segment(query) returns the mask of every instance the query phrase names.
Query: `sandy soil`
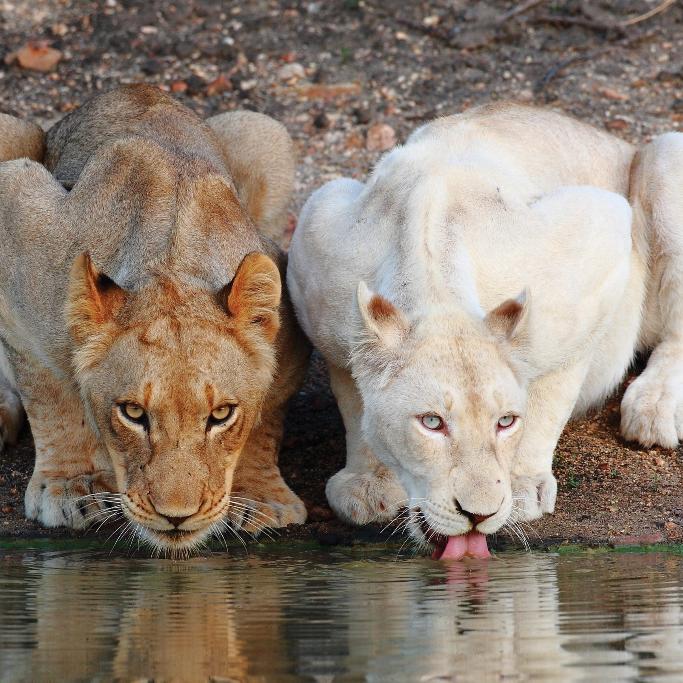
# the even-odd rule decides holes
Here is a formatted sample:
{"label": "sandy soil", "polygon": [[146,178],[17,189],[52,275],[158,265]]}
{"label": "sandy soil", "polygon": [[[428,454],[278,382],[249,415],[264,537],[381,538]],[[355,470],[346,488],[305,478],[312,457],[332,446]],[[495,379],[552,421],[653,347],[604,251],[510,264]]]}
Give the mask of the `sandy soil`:
{"label": "sandy soil", "polygon": [[[400,142],[421,122],[491,100],[511,99],[558,108],[634,142],[645,141],[657,133],[680,129],[683,118],[683,8],[679,4],[651,19],[623,26],[659,3],[639,0],[543,2],[511,18],[509,12],[523,3],[446,1],[409,3],[350,0],[270,2],[106,0],[99,2],[64,0],[0,0],[0,111],[31,118],[46,126],[93,94],[125,82],[148,81],[170,91],[195,110],[206,115],[246,106],[282,119],[294,137],[300,158],[291,224],[309,191],[339,174],[363,178],[393,137]],[[556,471],[560,487],[556,514],[528,528],[530,543],[541,546],[567,541],[591,543],[672,542],[683,539],[683,461],[680,451],[636,448],[618,438],[619,397],[598,413],[568,427],[557,450]],[[292,404],[281,461],[284,473],[309,507],[311,523],[283,535],[315,538],[330,545],[369,536],[334,521],[324,498],[324,480],[343,464],[344,431],[320,361],[315,359],[307,383]],[[0,457],[0,536],[69,535],[66,531],[47,532],[22,519],[22,496],[32,465],[32,443],[27,431],[18,447]],[[16,52],[30,41],[44,41],[62,55],[52,72],[33,71],[21,66]],[[520,545],[518,539],[499,538],[497,545]]]}

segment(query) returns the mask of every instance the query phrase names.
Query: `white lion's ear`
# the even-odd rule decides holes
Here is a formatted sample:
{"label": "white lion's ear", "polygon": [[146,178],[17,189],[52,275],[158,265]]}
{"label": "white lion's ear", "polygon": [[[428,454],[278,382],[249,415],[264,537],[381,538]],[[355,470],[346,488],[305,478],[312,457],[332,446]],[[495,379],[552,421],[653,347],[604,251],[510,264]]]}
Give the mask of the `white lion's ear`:
{"label": "white lion's ear", "polygon": [[496,336],[512,341],[518,341],[526,336],[529,317],[529,306],[530,300],[528,288],[525,288],[517,297],[506,300],[487,314],[484,321],[489,330]]}
{"label": "white lion's ear", "polygon": [[407,335],[409,328],[409,322],[403,313],[384,297],[372,292],[363,281],[360,280],[357,291],[357,299],[362,319],[367,333],[381,342],[387,347],[391,348],[399,346]]}

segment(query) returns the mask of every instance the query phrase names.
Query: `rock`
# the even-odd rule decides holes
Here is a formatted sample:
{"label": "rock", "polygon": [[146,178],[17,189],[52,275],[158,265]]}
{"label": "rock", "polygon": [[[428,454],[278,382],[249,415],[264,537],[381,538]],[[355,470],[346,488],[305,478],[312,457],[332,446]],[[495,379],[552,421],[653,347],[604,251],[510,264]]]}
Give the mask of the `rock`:
{"label": "rock", "polygon": [[329,127],[330,122],[329,118],[325,112],[321,111],[315,115],[313,121],[313,125],[318,129],[324,129]]}
{"label": "rock", "polygon": [[43,72],[48,72],[53,70],[62,58],[62,52],[53,48],[45,41],[40,41],[36,42],[29,42],[17,51],[15,56],[20,66],[25,69],[33,70]]}
{"label": "rock", "polygon": [[609,542],[613,547],[626,546],[631,546],[652,545],[662,543],[667,541],[662,533],[651,533],[653,534],[614,536],[609,538]]}
{"label": "rock", "polygon": [[612,88],[606,87],[596,87],[595,90],[596,93],[608,99],[618,101],[624,101],[628,100],[628,95],[627,95]]}
{"label": "rock", "polygon": [[155,75],[160,73],[164,71],[164,67],[163,63],[159,60],[154,58],[149,58],[144,61],[141,66],[141,70],[145,73],[149,75]]}
{"label": "rock", "polygon": [[181,41],[175,45],[175,53],[178,58],[182,59],[186,59],[190,57],[195,50],[195,47],[193,43],[186,41]]}
{"label": "rock", "polygon": [[361,88],[359,83],[338,83],[336,84],[308,84],[299,86],[298,91],[299,95],[308,100],[316,100],[318,99],[327,101],[360,94]]}
{"label": "rock", "polygon": [[283,65],[278,71],[278,78],[285,81],[294,80],[305,78],[305,72],[304,67],[299,63],[293,62]]}
{"label": "rock", "polygon": [[371,114],[370,110],[366,108],[357,107],[352,110],[352,114],[357,124],[368,124],[371,119]]}
{"label": "rock", "polygon": [[374,123],[368,130],[366,140],[366,148],[370,151],[385,151],[393,147],[396,143],[396,137],[394,129],[387,124],[379,123]]}
{"label": "rock", "polygon": [[328,521],[334,518],[334,514],[330,508],[317,505],[309,507],[308,521],[315,522]]}
{"label": "rock", "polygon": [[206,93],[208,96],[212,96],[222,92],[232,90],[233,86],[230,80],[225,74],[222,74],[208,84],[206,88]]}
{"label": "rock", "polygon": [[187,86],[187,93],[190,95],[196,95],[201,93],[204,89],[205,85],[205,81],[200,77],[195,74],[191,74],[186,80]]}
{"label": "rock", "polygon": [[626,121],[620,118],[616,118],[605,121],[605,126],[608,130],[613,131],[623,131],[629,128],[630,124]]}
{"label": "rock", "polygon": [[673,101],[671,109],[672,108],[673,113],[683,113],[683,98],[678,98]]}
{"label": "rock", "polygon": [[179,80],[181,81],[176,81],[172,82],[170,88],[173,93],[182,93],[188,91],[188,85],[185,81]]}

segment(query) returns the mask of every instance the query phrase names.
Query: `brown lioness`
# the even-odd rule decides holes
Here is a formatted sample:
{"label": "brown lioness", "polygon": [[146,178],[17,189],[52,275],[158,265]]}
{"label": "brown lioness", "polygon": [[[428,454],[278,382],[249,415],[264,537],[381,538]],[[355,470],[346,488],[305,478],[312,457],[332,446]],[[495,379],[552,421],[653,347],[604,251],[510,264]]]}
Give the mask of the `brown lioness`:
{"label": "brown lioness", "polygon": [[26,516],[48,526],[84,527],[88,523],[123,515],[123,530],[165,551],[187,551],[230,521],[248,530],[304,522],[306,509],[282,479],[277,464],[285,403],[302,380],[308,351],[280,285],[286,261],[275,245],[256,230],[273,230],[281,219],[293,184],[293,143],[280,123],[252,111],[223,114],[205,121],[154,87],[134,84],[94,98],[44,133],[37,127],[5,115],[0,118],[0,288],[0,434],[6,443],[15,439],[24,405],[35,441],[36,463],[25,497]]}

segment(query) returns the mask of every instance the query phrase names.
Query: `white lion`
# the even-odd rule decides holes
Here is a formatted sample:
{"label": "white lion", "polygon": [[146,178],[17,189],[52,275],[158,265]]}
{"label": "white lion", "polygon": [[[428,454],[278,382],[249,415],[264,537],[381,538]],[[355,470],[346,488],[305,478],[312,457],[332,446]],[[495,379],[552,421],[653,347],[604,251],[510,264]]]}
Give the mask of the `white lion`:
{"label": "white lion", "polygon": [[291,246],[288,282],[301,324],[326,360],[347,433],[347,464],[327,484],[328,501],[340,517],[359,524],[393,517],[401,506],[409,507],[413,535],[436,546],[436,556],[487,555],[486,536],[511,521],[535,519],[554,509],[557,485],[551,469],[554,449],[567,420],[600,403],[620,383],[637,349],[654,349],[646,370],[628,387],[622,403],[622,435],[644,445],[676,446],[683,433],[683,133],[665,134],[640,149],[558,113],[507,104],[486,106],[427,124],[383,158],[366,184],[341,178],[316,191],[305,205]]}

